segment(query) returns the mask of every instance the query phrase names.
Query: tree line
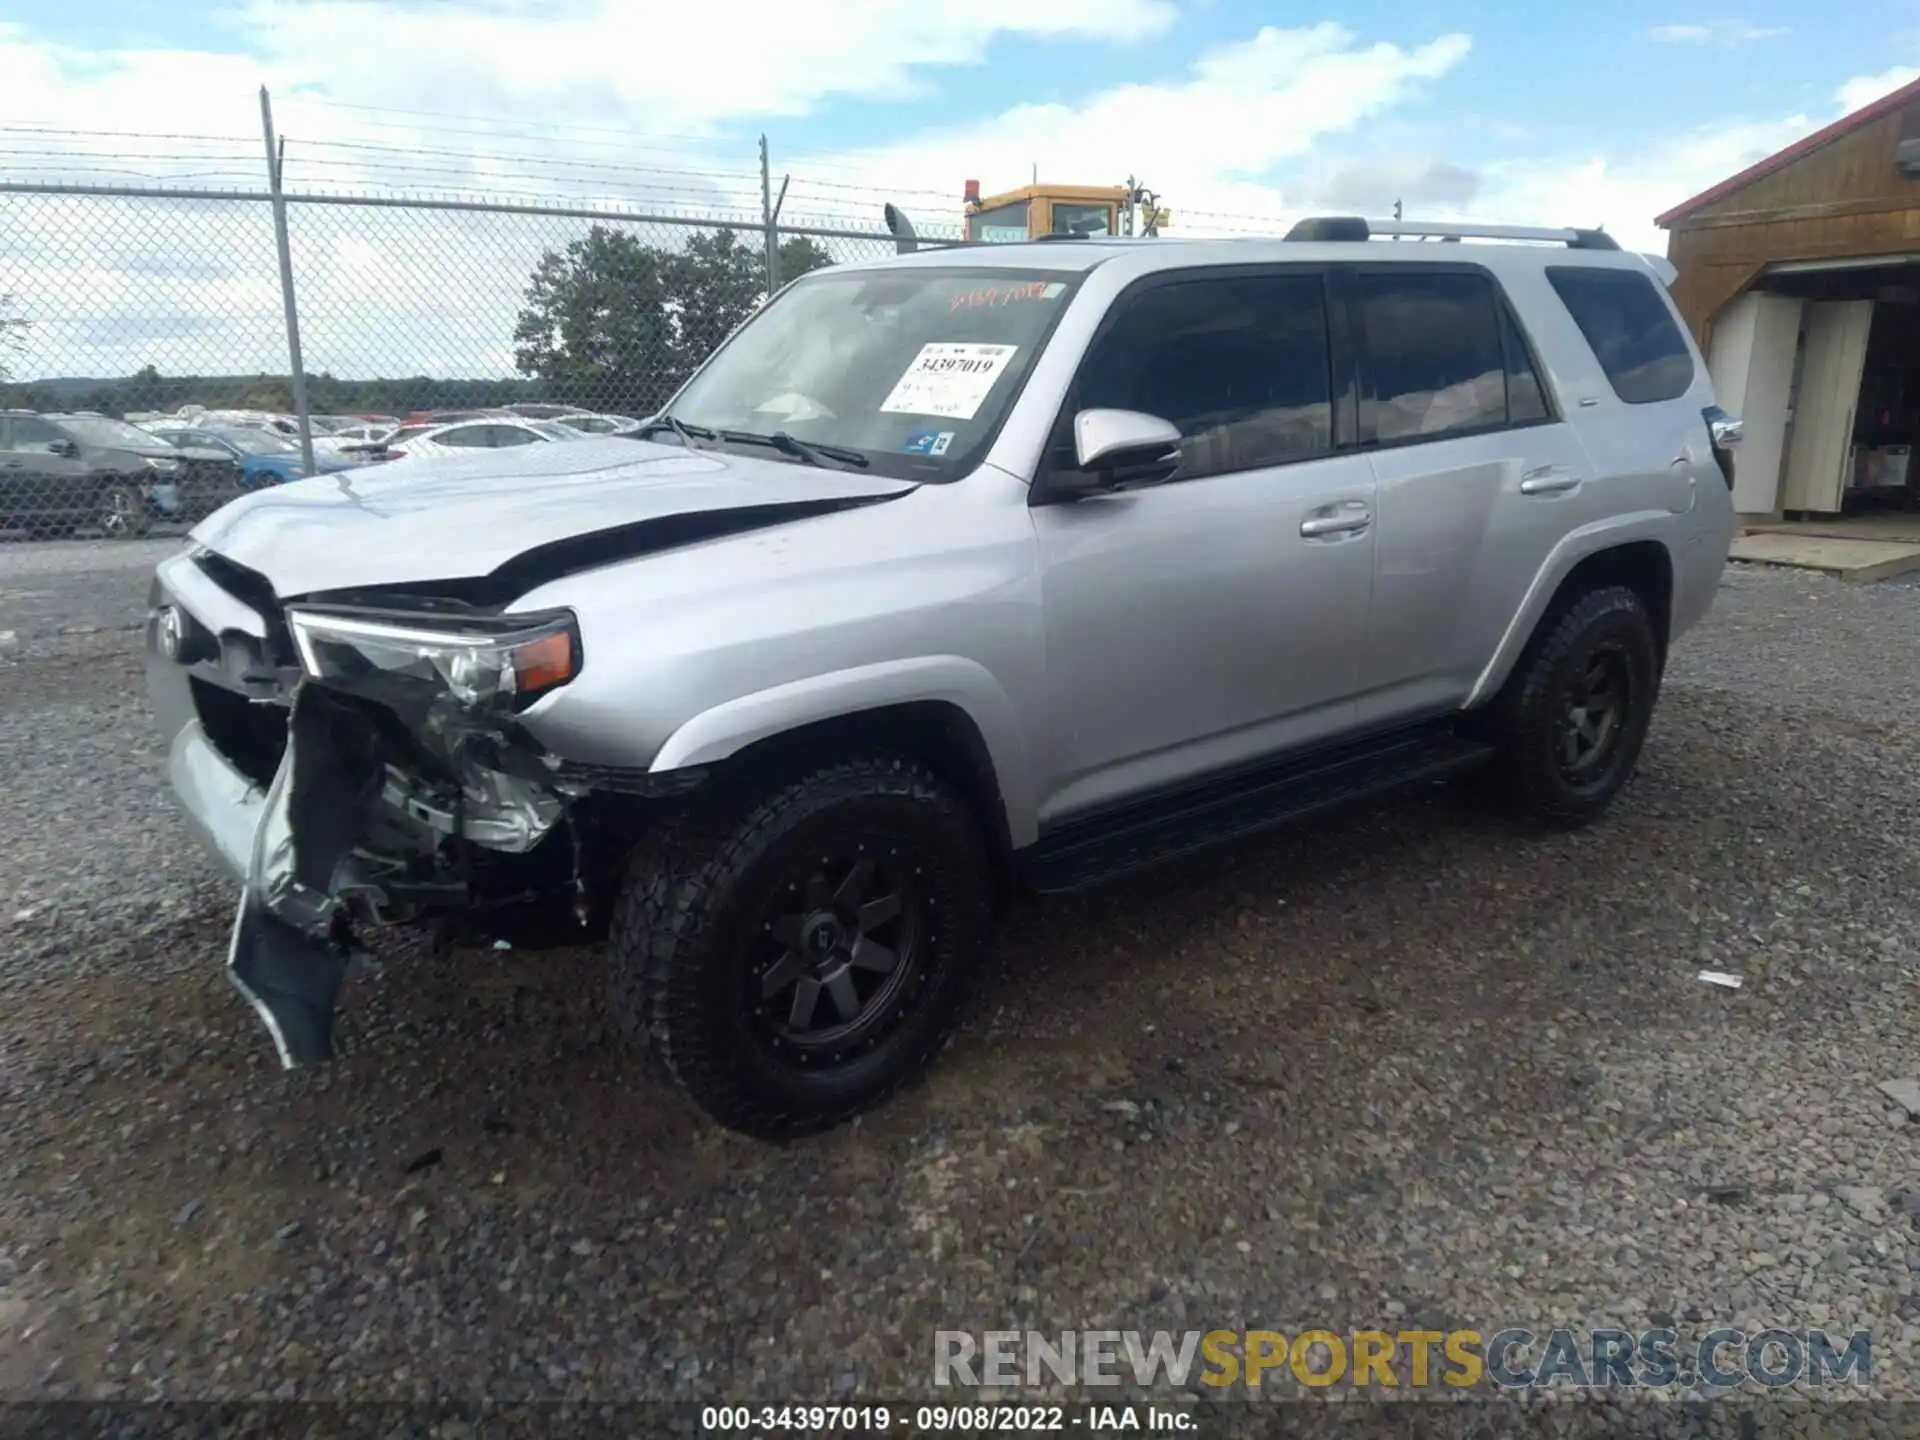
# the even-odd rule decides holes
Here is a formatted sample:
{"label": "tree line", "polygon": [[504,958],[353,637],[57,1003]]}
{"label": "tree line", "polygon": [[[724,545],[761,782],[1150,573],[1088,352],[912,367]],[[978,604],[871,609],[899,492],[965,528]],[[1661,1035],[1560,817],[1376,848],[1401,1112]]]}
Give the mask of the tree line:
{"label": "tree line", "polygon": [[[763,253],[726,230],[694,235],[678,250],[646,245],[624,230],[597,224],[565,247],[544,252],[530,278],[512,333],[518,378],[448,379],[425,376],[349,379],[322,372],[307,375],[308,405],[314,414],[405,414],[415,409],[484,408],[539,400],[642,415],[656,411],[711,351],[766,299]],[[127,377],[89,381],[9,381],[5,360],[25,348],[32,322],[13,318],[0,333],[0,353],[0,408],[97,411],[107,414],[174,411],[186,404],[287,413],[295,408],[289,375],[163,375],[151,364]],[[784,281],[832,263],[832,257],[809,237],[792,237],[779,246],[779,275]]]}

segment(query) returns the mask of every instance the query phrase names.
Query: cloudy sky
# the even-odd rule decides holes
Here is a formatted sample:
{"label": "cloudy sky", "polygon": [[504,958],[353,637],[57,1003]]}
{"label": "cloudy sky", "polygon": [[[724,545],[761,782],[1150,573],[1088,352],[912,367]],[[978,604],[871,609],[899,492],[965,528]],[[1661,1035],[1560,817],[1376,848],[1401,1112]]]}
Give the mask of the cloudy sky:
{"label": "cloudy sky", "polygon": [[[889,197],[925,220],[955,222],[963,180],[977,177],[989,192],[1041,178],[1104,185],[1135,175],[1160,193],[1182,234],[1256,231],[1312,211],[1384,214],[1400,198],[1410,215],[1603,226],[1638,248],[1665,250],[1655,213],[1920,73],[1920,0],[1700,5],[1700,0],[1570,7],[1480,0],[1257,4],[1250,0],[844,0],[806,5],[729,0],[667,6],[656,0],[183,0],[163,7],[129,0],[13,0],[0,24],[0,179],[258,185],[258,86],[272,87],[294,187],[604,199],[680,213],[758,216],[757,136],[769,135],[776,175],[792,174],[788,217],[868,225]],[[235,331],[272,319],[271,237],[250,210],[102,208],[0,196],[0,290],[35,312],[33,370],[111,374],[156,354],[184,369],[208,348],[264,350]],[[507,353],[498,322],[433,326],[455,291],[507,308],[532,256],[561,231],[529,222],[446,232],[407,213],[303,218],[295,248],[316,309],[317,367],[494,369]],[[456,275],[429,258],[454,241],[465,258]]]}

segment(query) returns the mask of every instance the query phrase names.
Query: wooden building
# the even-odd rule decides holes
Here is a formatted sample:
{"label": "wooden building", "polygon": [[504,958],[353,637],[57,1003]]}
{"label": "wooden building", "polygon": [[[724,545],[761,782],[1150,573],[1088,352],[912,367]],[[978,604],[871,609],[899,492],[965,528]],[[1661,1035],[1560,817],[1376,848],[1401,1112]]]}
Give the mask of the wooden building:
{"label": "wooden building", "polygon": [[1828,515],[1876,506],[1911,505],[1920,497],[1920,474],[1909,466],[1910,448],[1920,436],[1920,81],[1913,82],[1679,205],[1656,220],[1668,232],[1674,298],[1706,353],[1723,405],[1746,420],[1748,434],[1737,465],[1736,506],[1745,516]]}

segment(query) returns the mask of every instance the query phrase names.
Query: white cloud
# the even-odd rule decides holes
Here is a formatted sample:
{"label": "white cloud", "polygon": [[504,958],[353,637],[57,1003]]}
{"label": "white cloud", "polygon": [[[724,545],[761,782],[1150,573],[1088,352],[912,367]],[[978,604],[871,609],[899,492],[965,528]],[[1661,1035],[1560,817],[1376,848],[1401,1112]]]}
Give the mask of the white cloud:
{"label": "white cloud", "polygon": [[1549,225],[1603,226],[1628,248],[1664,254],[1667,236],[1653,223],[1655,216],[1797,140],[1824,122],[1802,114],[1778,119],[1731,124],[1699,130],[1636,151],[1592,154],[1555,159],[1513,159],[1485,167],[1483,193],[1474,207],[1474,218]]}
{"label": "white cloud", "polygon": [[1246,41],[1219,47],[1201,56],[1184,75],[1164,82],[1119,84],[1075,104],[1023,105],[974,124],[924,133],[867,150],[823,158],[835,172],[876,187],[919,175],[937,195],[959,196],[965,178],[978,178],[988,193],[1024,184],[1036,166],[1042,179],[1085,184],[1118,184],[1131,173],[1166,197],[1184,234],[1200,230],[1196,217],[1271,212],[1281,193],[1269,177],[1272,171],[1406,100],[1422,84],[1439,78],[1457,66],[1471,48],[1468,36],[1448,33],[1420,45],[1362,44],[1346,28],[1331,23],[1298,29],[1264,28]]}
{"label": "white cloud", "polygon": [[[821,14],[763,0],[711,0],[694,7],[622,7],[613,0],[489,0],[454,23],[426,0],[248,0],[231,22],[254,55],[159,49],[83,55],[0,23],[0,128],[0,168],[26,180],[73,174],[259,187],[262,180],[256,89],[271,84],[293,186],[615,199],[628,205],[758,221],[759,186],[746,122],[911,91],[944,68],[978,66],[1003,38],[1150,41],[1174,20],[1174,0],[864,0]],[[1332,24],[1264,28],[1162,76],[1088,86],[1080,98],[984,114],[958,103],[955,122],[861,148],[808,157],[783,151],[773,122],[775,172],[795,175],[783,214],[878,229],[880,200],[901,202],[923,225],[955,226],[965,178],[993,191],[1041,178],[1097,185],[1137,177],[1174,209],[1173,235],[1277,231],[1304,213],[1386,213],[1402,197],[1411,216],[1604,227],[1638,249],[1664,249],[1653,216],[1834,118],[1807,114],[1742,119],[1641,147],[1544,154],[1521,133],[1482,123],[1507,157],[1468,169],[1449,153],[1470,131],[1392,130],[1394,110],[1460,68],[1472,45],[1464,33],[1375,42]],[[0,269],[36,316],[29,373],[125,374],[150,361],[175,374],[281,368],[271,232],[263,206],[0,200]],[[295,209],[294,234],[308,363],[344,375],[501,373],[510,364],[512,314],[539,252],[579,233],[579,220],[306,206]],[[1850,110],[1920,73],[1902,67],[1846,81],[1835,98]],[[17,129],[27,124],[126,133],[64,138]],[[676,244],[687,231],[655,228],[648,240]],[[433,119],[432,110],[496,121]]]}
{"label": "white cloud", "polygon": [[[850,0],[829,12],[772,0],[707,0],[689,5],[593,0],[488,0],[453,12],[432,0],[247,0],[221,21],[251,54],[160,49],[101,52],[31,42],[23,27],[0,25],[0,118],[69,114],[82,94],[107,106],[89,110],[144,122],[139,128],[182,130],[224,120],[223,134],[246,124],[247,96],[263,80],[277,91],[322,93],[337,101],[478,114],[533,114],[546,121],[700,132],[741,116],[799,116],[836,97],[890,97],[912,92],[926,71],[980,65],[998,39],[1143,41],[1164,33],[1177,19],[1173,0]],[[166,95],[165,124],[156,123],[154,95]]]}
{"label": "white cloud", "polygon": [[1677,23],[1654,26],[1647,32],[1648,38],[1660,43],[1730,46],[1752,43],[1785,35],[1789,31],[1784,27],[1762,26],[1740,21],[1715,21],[1703,23]]}
{"label": "white cloud", "polygon": [[1857,77],[1849,80],[1836,91],[1835,96],[1843,114],[1850,113],[1875,101],[1920,77],[1920,66],[1896,66],[1877,74]]}

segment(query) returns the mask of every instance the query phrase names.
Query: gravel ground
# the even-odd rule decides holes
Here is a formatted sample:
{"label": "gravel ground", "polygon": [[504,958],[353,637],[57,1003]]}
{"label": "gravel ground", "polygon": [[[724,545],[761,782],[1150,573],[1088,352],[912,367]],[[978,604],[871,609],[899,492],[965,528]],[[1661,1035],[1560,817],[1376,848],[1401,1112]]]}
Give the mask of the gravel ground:
{"label": "gravel ground", "polygon": [[[1440,789],[1349,814],[1122,888],[1020,914],[980,1012],[928,1081],[852,1129],[777,1150],[713,1130],[649,1084],[616,1042],[592,955],[394,954],[345,999],[345,1060],[288,1076],[219,972],[231,891],[200,862],[163,793],[131,635],[155,547],[0,546],[0,754],[0,1392],[16,1396],[697,1399],[927,1395],[935,1329],[1132,1329],[1587,1325],[1871,1329],[1877,1391],[1915,1395],[1920,1343],[1920,1132],[1873,1087],[1920,1071],[1912,1006],[1920,962],[1920,591],[1734,568],[1709,623],[1679,646],[1640,774],[1609,821],[1573,837],[1521,833],[1463,791]],[[1702,967],[1743,975],[1738,992],[1699,983]]]}

